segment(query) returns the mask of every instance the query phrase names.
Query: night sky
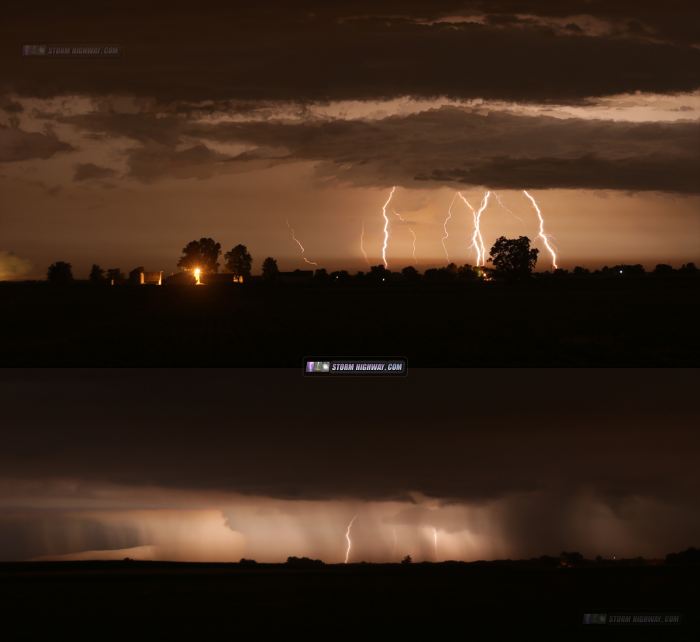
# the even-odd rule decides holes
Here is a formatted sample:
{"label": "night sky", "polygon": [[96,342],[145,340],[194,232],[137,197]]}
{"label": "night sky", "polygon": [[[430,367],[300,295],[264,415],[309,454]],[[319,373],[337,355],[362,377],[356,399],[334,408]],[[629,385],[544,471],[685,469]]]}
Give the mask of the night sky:
{"label": "night sky", "polygon": [[[309,258],[329,269],[367,269],[359,244],[362,230],[369,264],[380,263],[383,225],[382,208],[392,186],[398,187],[390,208],[389,268],[475,262],[471,213],[457,203],[443,248],[444,221],[457,189],[476,206],[486,189],[496,190],[505,208],[493,201],[482,221],[487,246],[498,236],[528,235],[541,250],[535,214],[521,190],[528,189],[539,202],[563,268],[639,262],[649,266],[700,261],[700,10],[695,0],[562,2],[501,0],[349,2],[307,2],[165,3],[122,2],[112,9],[89,2],[5,2],[0,30],[0,280],[42,277],[53,260],[70,261],[78,277],[85,277],[91,265],[173,271],[182,247],[191,239],[212,235],[226,250],[241,242],[253,253],[255,273],[266,256],[276,256],[282,270],[305,266],[285,221],[292,225]],[[116,43],[123,49],[118,60],[22,57],[23,44]],[[544,252],[537,269],[550,268]],[[412,256],[412,230],[416,236],[416,260]]]}
{"label": "night sky", "polygon": [[518,558],[578,550],[587,555],[660,557],[698,542],[700,531],[697,498],[700,490],[697,466],[699,412],[695,394],[700,380],[697,370],[412,370],[405,379],[308,379],[296,370],[76,370],[1,370],[0,559],[116,558],[236,561],[243,557],[272,562],[303,555],[341,563],[346,552],[345,529],[354,515],[352,561],[396,561],[408,553],[417,560]]}

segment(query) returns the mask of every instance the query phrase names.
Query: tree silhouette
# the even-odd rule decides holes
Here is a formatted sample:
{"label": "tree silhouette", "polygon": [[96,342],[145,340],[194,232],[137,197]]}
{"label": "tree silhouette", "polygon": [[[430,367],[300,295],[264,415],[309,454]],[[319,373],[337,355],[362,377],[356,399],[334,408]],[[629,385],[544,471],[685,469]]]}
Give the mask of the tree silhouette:
{"label": "tree silhouette", "polygon": [[457,269],[453,264],[448,265],[450,266],[439,268],[431,268],[425,271],[424,276],[424,280],[431,282],[438,282],[442,283],[454,281],[456,279]]}
{"label": "tree silhouette", "polygon": [[97,264],[93,264],[89,276],[89,281],[94,284],[103,284],[106,282],[105,273],[103,269]]}
{"label": "tree silhouette", "polygon": [[48,281],[53,284],[65,284],[73,282],[72,265],[68,262],[58,261],[49,266],[47,276]]}
{"label": "tree silhouette", "polygon": [[340,270],[338,271],[333,271],[330,275],[331,280],[335,283],[344,283],[349,282],[351,278],[349,273],[345,270]]}
{"label": "tree silhouette", "polygon": [[473,281],[478,279],[479,275],[473,265],[466,264],[458,268],[457,273],[457,278],[462,281]]}
{"label": "tree silhouette", "polygon": [[[642,264],[619,264],[607,269],[612,271],[613,275],[620,277],[641,277],[645,275],[645,270]],[[603,272],[605,272],[607,266],[603,268]]]}
{"label": "tree silhouette", "polygon": [[560,564],[567,566],[576,566],[581,564],[584,560],[584,556],[579,552],[574,551],[572,552],[563,551],[560,555]]}
{"label": "tree silhouette", "polygon": [[657,264],[654,269],[654,274],[658,276],[668,276],[673,274],[674,270],[671,265],[665,264]]}
{"label": "tree silhouette", "polygon": [[276,280],[279,275],[279,271],[277,263],[275,259],[271,257],[267,257],[263,262],[262,267],[262,275],[264,279],[268,281],[272,281]]}
{"label": "tree silhouette", "polygon": [[406,555],[401,561],[402,564],[410,564],[412,563],[412,559],[410,555]]}
{"label": "tree silhouette", "polygon": [[516,239],[509,239],[505,237],[499,237],[491,248],[488,261],[495,266],[495,275],[511,280],[529,277],[535,267],[539,250],[530,248],[530,238],[522,236]]}
{"label": "tree silhouette", "polygon": [[693,547],[691,547],[681,552],[667,554],[665,558],[665,563],[669,565],[695,565],[700,566],[700,550]]}
{"label": "tree silhouette", "polygon": [[177,266],[187,270],[193,270],[198,267],[205,273],[217,272],[219,267],[218,259],[221,253],[221,245],[210,238],[203,238],[198,241],[194,240],[188,243],[182,251],[183,254],[178,261]]}
{"label": "tree silhouette", "polygon": [[242,277],[246,278],[250,277],[252,265],[252,257],[245,246],[241,244],[238,244],[225,254],[225,265],[228,270],[234,274],[234,277]]}
{"label": "tree silhouette", "polygon": [[381,265],[371,266],[369,274],[367,275],[370,280],[377,282],[386,282],[390,272],[384,267],[386,266],[379,264]]}
{"label": "tree silhouette", "polygon": [[412,266],[407,266],[400,271],[404,279],[409,282],[415,282],[419,280],[420,276],[419,272]]}
{"label": "tree silhouette", "polygon": [[296,567],[308,568],[312,568],[321,567],[325,565],[324,561],[317,559],[312,559],[307,557],[303,557],[289,556],[286,561],[286,565]]}

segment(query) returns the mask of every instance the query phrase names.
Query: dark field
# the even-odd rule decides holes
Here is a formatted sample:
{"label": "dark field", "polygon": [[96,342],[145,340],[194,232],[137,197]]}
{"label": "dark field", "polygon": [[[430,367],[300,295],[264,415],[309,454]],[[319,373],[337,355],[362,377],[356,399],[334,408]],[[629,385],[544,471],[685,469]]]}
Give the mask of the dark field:
{"label": "dark field", "polygon": [[[698,639],[697,595],[699,569],[642,566],[622,568],[531,568],[508,563],[380,565],[332,565],[319,568],[289,568],[284,565],[190,564],[122,562],[80,562],[76,563],[21,563],[0,565],[0,600],[3,629],[18,632],[9,639],[59,639],[60,633],[87,634],[93,639],[167,639],[172,636],[193,639],[335,639],[351,637],[361,640],[438,639],[679,640]],[[673,626],[636,626],[582,625],[583,612],[680,612],[683,623]]]}
{"label": "dark field", "polygon": [[517,286],[498,284],[437,284],[369,286],[289,286],[267,287],[261,283],[236,286],[95,287],[83,282],[63,287],[44,284],[0,284],[0,311],[4,326],[0,339],[0,361],[6,366],[247,366],[299,367],[304,356],[324,355],[355,356],[389,355],[407,357],[409,366],[441,367],[500,366],[700,366],[700,278],[650,279],[639,280],[539,281]]}

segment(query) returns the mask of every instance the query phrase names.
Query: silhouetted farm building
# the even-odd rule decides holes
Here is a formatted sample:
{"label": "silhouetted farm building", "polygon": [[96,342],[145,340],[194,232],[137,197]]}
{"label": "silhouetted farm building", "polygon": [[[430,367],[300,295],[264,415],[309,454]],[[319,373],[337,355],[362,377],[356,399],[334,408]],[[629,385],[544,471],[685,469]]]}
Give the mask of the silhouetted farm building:
{"label": "silhouetted farm building", "polygon": [[201,275],[201,283],[208,285],[215,285],[235,283],[243,283],[243,277],[235,275],[232,273],[207,273]]}
{"label": "silhouetted farm building", "polygon": [[163,279],[163,271],[142,271],[140,274],[140,285],[162,285]]}
{"label": "silhouetted farm building", "polygon": [[[243,277],[235,275],[232,273],[215,273],[202,273],[200,276],[200,283],[203,285],[223,285],[243,283]],[[164,281],[166,285],[194,285],[197,279],[191,271],[184,271],[167,276]]]}

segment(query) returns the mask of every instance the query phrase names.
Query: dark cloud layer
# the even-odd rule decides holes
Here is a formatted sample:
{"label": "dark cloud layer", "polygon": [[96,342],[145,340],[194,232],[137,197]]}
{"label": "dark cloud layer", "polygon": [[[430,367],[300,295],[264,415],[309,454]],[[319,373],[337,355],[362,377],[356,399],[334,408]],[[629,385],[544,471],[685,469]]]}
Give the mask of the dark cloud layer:
{"label": "dark cloud layer", "polygon": [[99,166],[93,163],[82,163],[75,166],[74,181],[80,181],[109,178],[115,175],[117,173],[110,168]]}
{"label": "dark cloud layer", "polygon": [[[269,122],[228,123],[216,125],[192,124],[184,119],[125,114],[90,114],[62,120],[97,135],[122,136],[144,143],[129,152],[130,176],[146,181],[165,176],[206,176],[235,169],[225,163],[232,160],[241,165],[267,158],[270,163],[297,161],[321,161],[319,173],[362,185],[408,185],[415,181],[492,186],[496,188],[577,188],[643,190],[697,193],[700,187],[697,177],[700,173],[700,125],[694,122],[662,123],[637,123],[518,115],[504,112],[466,111],[450,106],[406,116],[395,116],[376,121],[358,120],[309,120],[297,123]],[[180,152],[173,148],[186,139],[254,145],[257,149],[233,158],[213,151],[201,144]]]}
{"label": "dark cloud layer", "polygon": [[54,134],[50,133],[27,132],[17,128],[0,126],[0,162],[9,162],[33,159],[48,159],[58,152],[70,151],[74,148],[69,144],[59,140]]}
{"label": "dark cloud layer", "polygon": [[280,146],[289,149],[290,158],[325,161],[331,165],[324,172],[361,184],[407,184],[417,179],[518,189],[527,186],[697,192],[700,188],[697,178],[700,173],[700,126],[696,123],[633,123],[611,121],[522,116],[499,112],[481,113],[446,107],[405,117],[393,117],[378,121],[322,121],[290,125],[266,122],[191,128],[200,136],[217,140],[240,140],[264,147]]}
{"label": "dark cloud layer", "polygon": [[480,501],[514,492],[554,490],[566,494],[586,489],[611,501],[620,496],[647,496],[672,502],[686,500],[700,492],[696,463],[698,407],[693,401],[699,378],[695,371],[547,370],[413,371],[407,379],[309,381],[293,371],[75,371],[3,372],[1,391],[3,413],[0,464],[3,476],[26,478],[69,477],[101,482],[234,491],[278,497],[309,498],[393,498],[415,491],[438,497]]}
{"label": "dark cloud layer", "polygon": [[[80,3],[70,10],[51,3],[14,4],[4,13],[0,75],[6,88],[27,95],[49,96],[62,93],[127,94],[155,97],[165,102],[240,99],[324,100],[381,98],[401,95],[500,98],[522,101],[541,100],[578,101],[587,97],[634,91],[669,92],[689,91],[700,86],[700,51],[697,47],[698,4],[687,1],[644,7],[632,2],[606,3],[484,2],[418,3],[281,3],[206,3],[182,8],[167,4],[120,3],[119,8]],[[20,58],[20,46],[27,42],[79,42],[119,42],[125,49],[119,60],[53,60]],[[597,36],[579,28],[555,29],[551,20],[583,13],[614,23],[613,29]],[[433,21],[449,15],[482,15],[479,23],[445,23]]]}

